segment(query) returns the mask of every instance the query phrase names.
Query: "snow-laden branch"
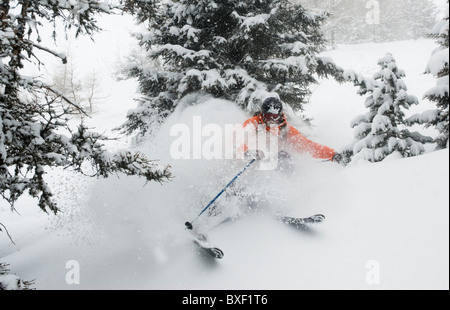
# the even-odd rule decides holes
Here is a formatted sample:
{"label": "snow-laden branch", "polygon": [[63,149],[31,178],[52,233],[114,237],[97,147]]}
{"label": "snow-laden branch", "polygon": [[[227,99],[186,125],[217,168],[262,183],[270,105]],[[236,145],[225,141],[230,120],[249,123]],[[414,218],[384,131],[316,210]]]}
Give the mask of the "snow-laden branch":
{"label": "snow-laden branch", "polygon": [[[13,240],[6,227],[1,223],[0,222],[0,226],[2,226],[5,232],[12,243],[15,244]],[[1,232],[3,231],[0,227],[0,232]]]}
{"label": "snow-laden branch", "polygon": [[66,64],[67,62],[67,58],[65,54],[63,53],[59,53],[41,45],[34,42],[28,41],[32,46],[49,53],[53,55],[62,60],[63,64]]}

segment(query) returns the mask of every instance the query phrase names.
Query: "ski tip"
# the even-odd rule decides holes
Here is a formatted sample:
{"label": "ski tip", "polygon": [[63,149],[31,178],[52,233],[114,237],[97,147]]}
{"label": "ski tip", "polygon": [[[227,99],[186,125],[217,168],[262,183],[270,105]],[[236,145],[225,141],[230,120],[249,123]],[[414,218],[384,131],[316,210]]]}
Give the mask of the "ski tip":
{"label": "ski tip", "polygon": [[322,214],[317,214],[315,215],[314,215],[311,217],[314,221],[318,223],[323,221],[325,220],[325,216]]}
{"label": "ski tip", "polygon": [[203,253],[204,253],[210,257],[217,259],[220,259],[224,257],[224,254],[222,250],[218,248],[209,246],[204,244],[198,240],[194,240],[194,242],[199,248],[202,254]]}
{"label": "ski tip", "polygon": [[224,254],[223,251],[217,248],[211,248],[212,254],[215,258],[219,259],[223,258]]}

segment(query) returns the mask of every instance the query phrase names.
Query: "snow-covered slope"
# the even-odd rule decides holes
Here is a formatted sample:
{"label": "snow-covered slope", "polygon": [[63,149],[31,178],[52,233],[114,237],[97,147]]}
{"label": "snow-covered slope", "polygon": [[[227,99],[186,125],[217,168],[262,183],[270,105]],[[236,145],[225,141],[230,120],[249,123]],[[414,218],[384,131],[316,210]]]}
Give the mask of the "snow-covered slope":
{"label": "snow-covered slope", "polygon": [[[224,128],[225,124],[239,124],[249,116],[226,101],[210,99],[205,103],[185,108],[168,119],[157,136],[141,147],[141,151],[165,164],[172,165],[175,178],[166,184],[147,184],[138,178],[126,177],[93,180],[65,171],[53,170],[49,175],[63,212],[57,216],[42,214],[29,198],[20,199],[17,209],[21,216],[0,204],[0,220],[6,225],[16,244],[11,244],[4,234],[0,235],[0,262],[9,262],[11,271],[26,280],[36,279],[34,287],[38,289],[449,289],[449,151],[445,150],[407,159],[394,159],[375,164],[362,164],[347,168],[331,163],[325,163],[302,156],[295,158],[296,168],[292,175],[286,176],[270,171],[250,169],[235,183],[243,192],[255,194],[256,203],[251,210],[235,198],[220,197],[216,211],[221,212],[220,216],[210,219],[205,212],[194,225],[208,234],[209,239],[225,251],[225,257],[217,262],[199,255],[184,228],[184,222],[193,219],[199,212],[247,162],[243,161],[217,160],[172,160],[170,147],[176,137],[170,136],[171,129],[178,124],[185,124],[193,130],[193,117],[200,116],[203,125],[212,123]],[[314,140],[338,149],[351,142],[353,136],[349,124],[350,119],[361,113],[364,99],[358,96],[354,87],[324,80],[316,89],[306,112],[314,118],[314,127],[304,131]],[[341,66],[368,74],[376,68],[376,60],[388,51],[392,52],[410,80],[405,80],[410,93],[419,97],[436,82],[430,77],[421,74],[435,43],[427,40],[379,44],[347,46],[327,53]],[[124,120],[126,110],[135,106],[132,96],[136,86],[135,81],[123,81],[113,85],[111,99],[98,107],[99,111],[88,123],[102,131],[116,126]],[[276,212],[300,217],[322,212],[328,219],[307,232],[287,226],[273,219]],[[219,225],[218,220],[229,216],[235,218]],[[128,140],[124,139],[112,147],[123,147]]]}

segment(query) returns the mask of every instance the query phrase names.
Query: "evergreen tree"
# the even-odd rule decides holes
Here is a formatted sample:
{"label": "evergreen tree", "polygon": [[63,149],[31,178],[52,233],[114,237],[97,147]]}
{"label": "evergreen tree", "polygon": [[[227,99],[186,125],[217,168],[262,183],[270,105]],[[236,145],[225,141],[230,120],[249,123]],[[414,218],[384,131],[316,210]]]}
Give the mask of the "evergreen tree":
{"label": "evergreen tree", "polygon": [[360,94],[370,93],[366,100],[365,105],[370,110],[367,113],[359,116],[352,121],[351,125],[355,130],[355,137],[357,141],[353,147],[354,161],[364,159],[373,162],[381,161],[389,155],[395,153],[405,157],[418,155],[424,152],[423,143],[430,141],[430,138],[423,136],[416,132],[412,133],[405,127],[405,118],[404,109],[409,109],[410,106],[418,104],[417,97],[406,94],[407,89],[402,79],[405,75],[404,71],[398,68],[394,58],[389,53],[379,60],[380,71],[374,75],[374,81],[371,85],[371,89],[367,88],[367,82],[360,91]]}
{"label": "evergreen tree", "polygon": [[427,127],[433,126],[438,130],[439,134],[434,141],[437,145],[437,149],[443,149],[448,147],[449,141],[449,19],[447,10],[447,16],[441,21],[436,24],[431,33],[430,36],[436,39],[439,47],[434,50],[426,69],[426,73],[434,75],[437,79],[436,86],[427,91],[424,95],[424,99],[427,99],[435,103],[437,108],[433,110],[425,111],[424,113],[414,115],[408,119],[408,124],[423,124]]}
{"label": "evergreen tree", "polygon": [[94,0],[69,1],[57,0],[30,0],[24,1],[2,0],[0,4],[0,73],[0,194],[12,207],[19,197],[26,192],[39,200],[39,207],[43,210],[57,212],[58,208],[52,197],[51,190],[45,181],[45,167],[72,167],[76,170],[82,172],[83,163],[90,162],[94,170],[94,175],[106,177],[112,173],[121,172],[126,174],[143,176],[148,180],[162,181],[171,175],[167,167],[159,167],[139,153],[124,152],[117,154],[110,154],[101,142],[108,138],[90,131],[82,124],[75,131],[67,125],[67,119],[74,111],[61,103],[65,102],[75,109],[77,113],[83,113],[81,109],[65,96],[36,77],[26,77],[21,74],[25,62],[33,64],[33,59],[40,60],[35,54],[36,48],[50,53],[66,62],[65,56],[40,45],[39,27],[43,24],[54,24],[55,20],[62,20],[66,28],[75,28],[77,35],[84,33],[91,35],[97,28],[94,14],[109,13],[112,7],[106,3]]}
{"label": "evergreen tree", "polygon": [[437,14],[437,8],[432,0],[398,0],[396,1],[382,0],[380,6],[381,15],[380,18],[380,23],[376,29],[376,41],[389,41],[411,39],[425,38],[435,23]]}
{"label": "evergreen tree", "polygon": [[291,0],[297,3],[300,3],[310,9],[320,12],[328,12],[330,15],[323,26],[323,30],[326,36],[327,40],[333,44],[346,43],[369,42],[377,42],[397,40],[415,39],[426,37],[434,23],[437,15],[437,10],[433,0],[373,0]]}
{"label": "evergreen tree", "polygon": [[366,32],[367,25],[366,18],[367,11],[366,6],[366,1],[342,0],[292,0],[295,2],[303,5],[314,12],[325,12],[329,14],[322,28],[325,36],[327,40],[333,47],[337,44],[342,43],[351,43],[364,41],[369,36]]}
{"label": "evergreen tree", "polygon": [[256,108],[260,100],[270,93],[278,93],[282,101],[297,111],[302,110],[303,103],[310,93],[309,85],[316,82],[316,77],[332,74],[339,78],[340,70],[330,61],[317,56],[324,46],[324,40],[320,31],[320,26],[325,18],[324,14],[317,15],[307,12],[301,5],[293,5],[287,0],[253,0],[249,1],[231,0],[181,0],[164,2],[149,10],[148,18],[141,16],[140,20],[149,20],[149,33],[139,35],[140,42],[148,51],[150,57],[161,60],[162,69],[136,67],[130,69],[130,75],[139,78],[140,88],[143,96],[139,101],[139,107],[128,114],[128,122],[122,127],[129,133],[138,130],[142,133],[146,132],[151,124],[162,120],[172,113],[182,98],[189,94],[201,92],[236,102],[240,106],[250,111]]}
{"label": "evergreen tree", "polygon": [[29,290],[33,289],[32,287],[34,284],[34,280],[32,281],[26,281],[21,279],[16,275],[11,273],[9,269],[9,264],[4,263],[0,263],[0,291],[5,290]]}
{"label": "evergreen tree", "polygon": [[436,22],[437,22],[438,10],[436,6],[433,1],[429,0],[423,0],[419,1],[415,0],[407,0],[406,4],[405,12],[406,18],[405,22],[407,25],[407,30],[406,32],[407,38],[413,39],[422,38],[426,38]]}

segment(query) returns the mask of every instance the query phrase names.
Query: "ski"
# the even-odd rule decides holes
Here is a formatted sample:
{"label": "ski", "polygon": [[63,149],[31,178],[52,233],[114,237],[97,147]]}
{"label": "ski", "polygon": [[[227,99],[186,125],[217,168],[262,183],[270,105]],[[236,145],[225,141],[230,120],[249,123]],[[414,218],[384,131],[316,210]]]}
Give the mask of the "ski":
{"label": "ski", "polygon": [[205,235],[198,233],[193,233],[193,238],[194,244],[196,244],[200,249],[203,252],[214,258],[219,259],[223,258],[224,254],[222,250],[216,247],[210,245],[207,241],[207,239]]}
{"label": "ski", "polygon": [[309,217],[302,218],[298,218],[285,216],[278,216],[277,219],[286,224],[292,225],[298,227],[305,227],[307,223],[308,224],[320,223],[324,221],[325,220],[325,216],[321,214],[316,214]]}

